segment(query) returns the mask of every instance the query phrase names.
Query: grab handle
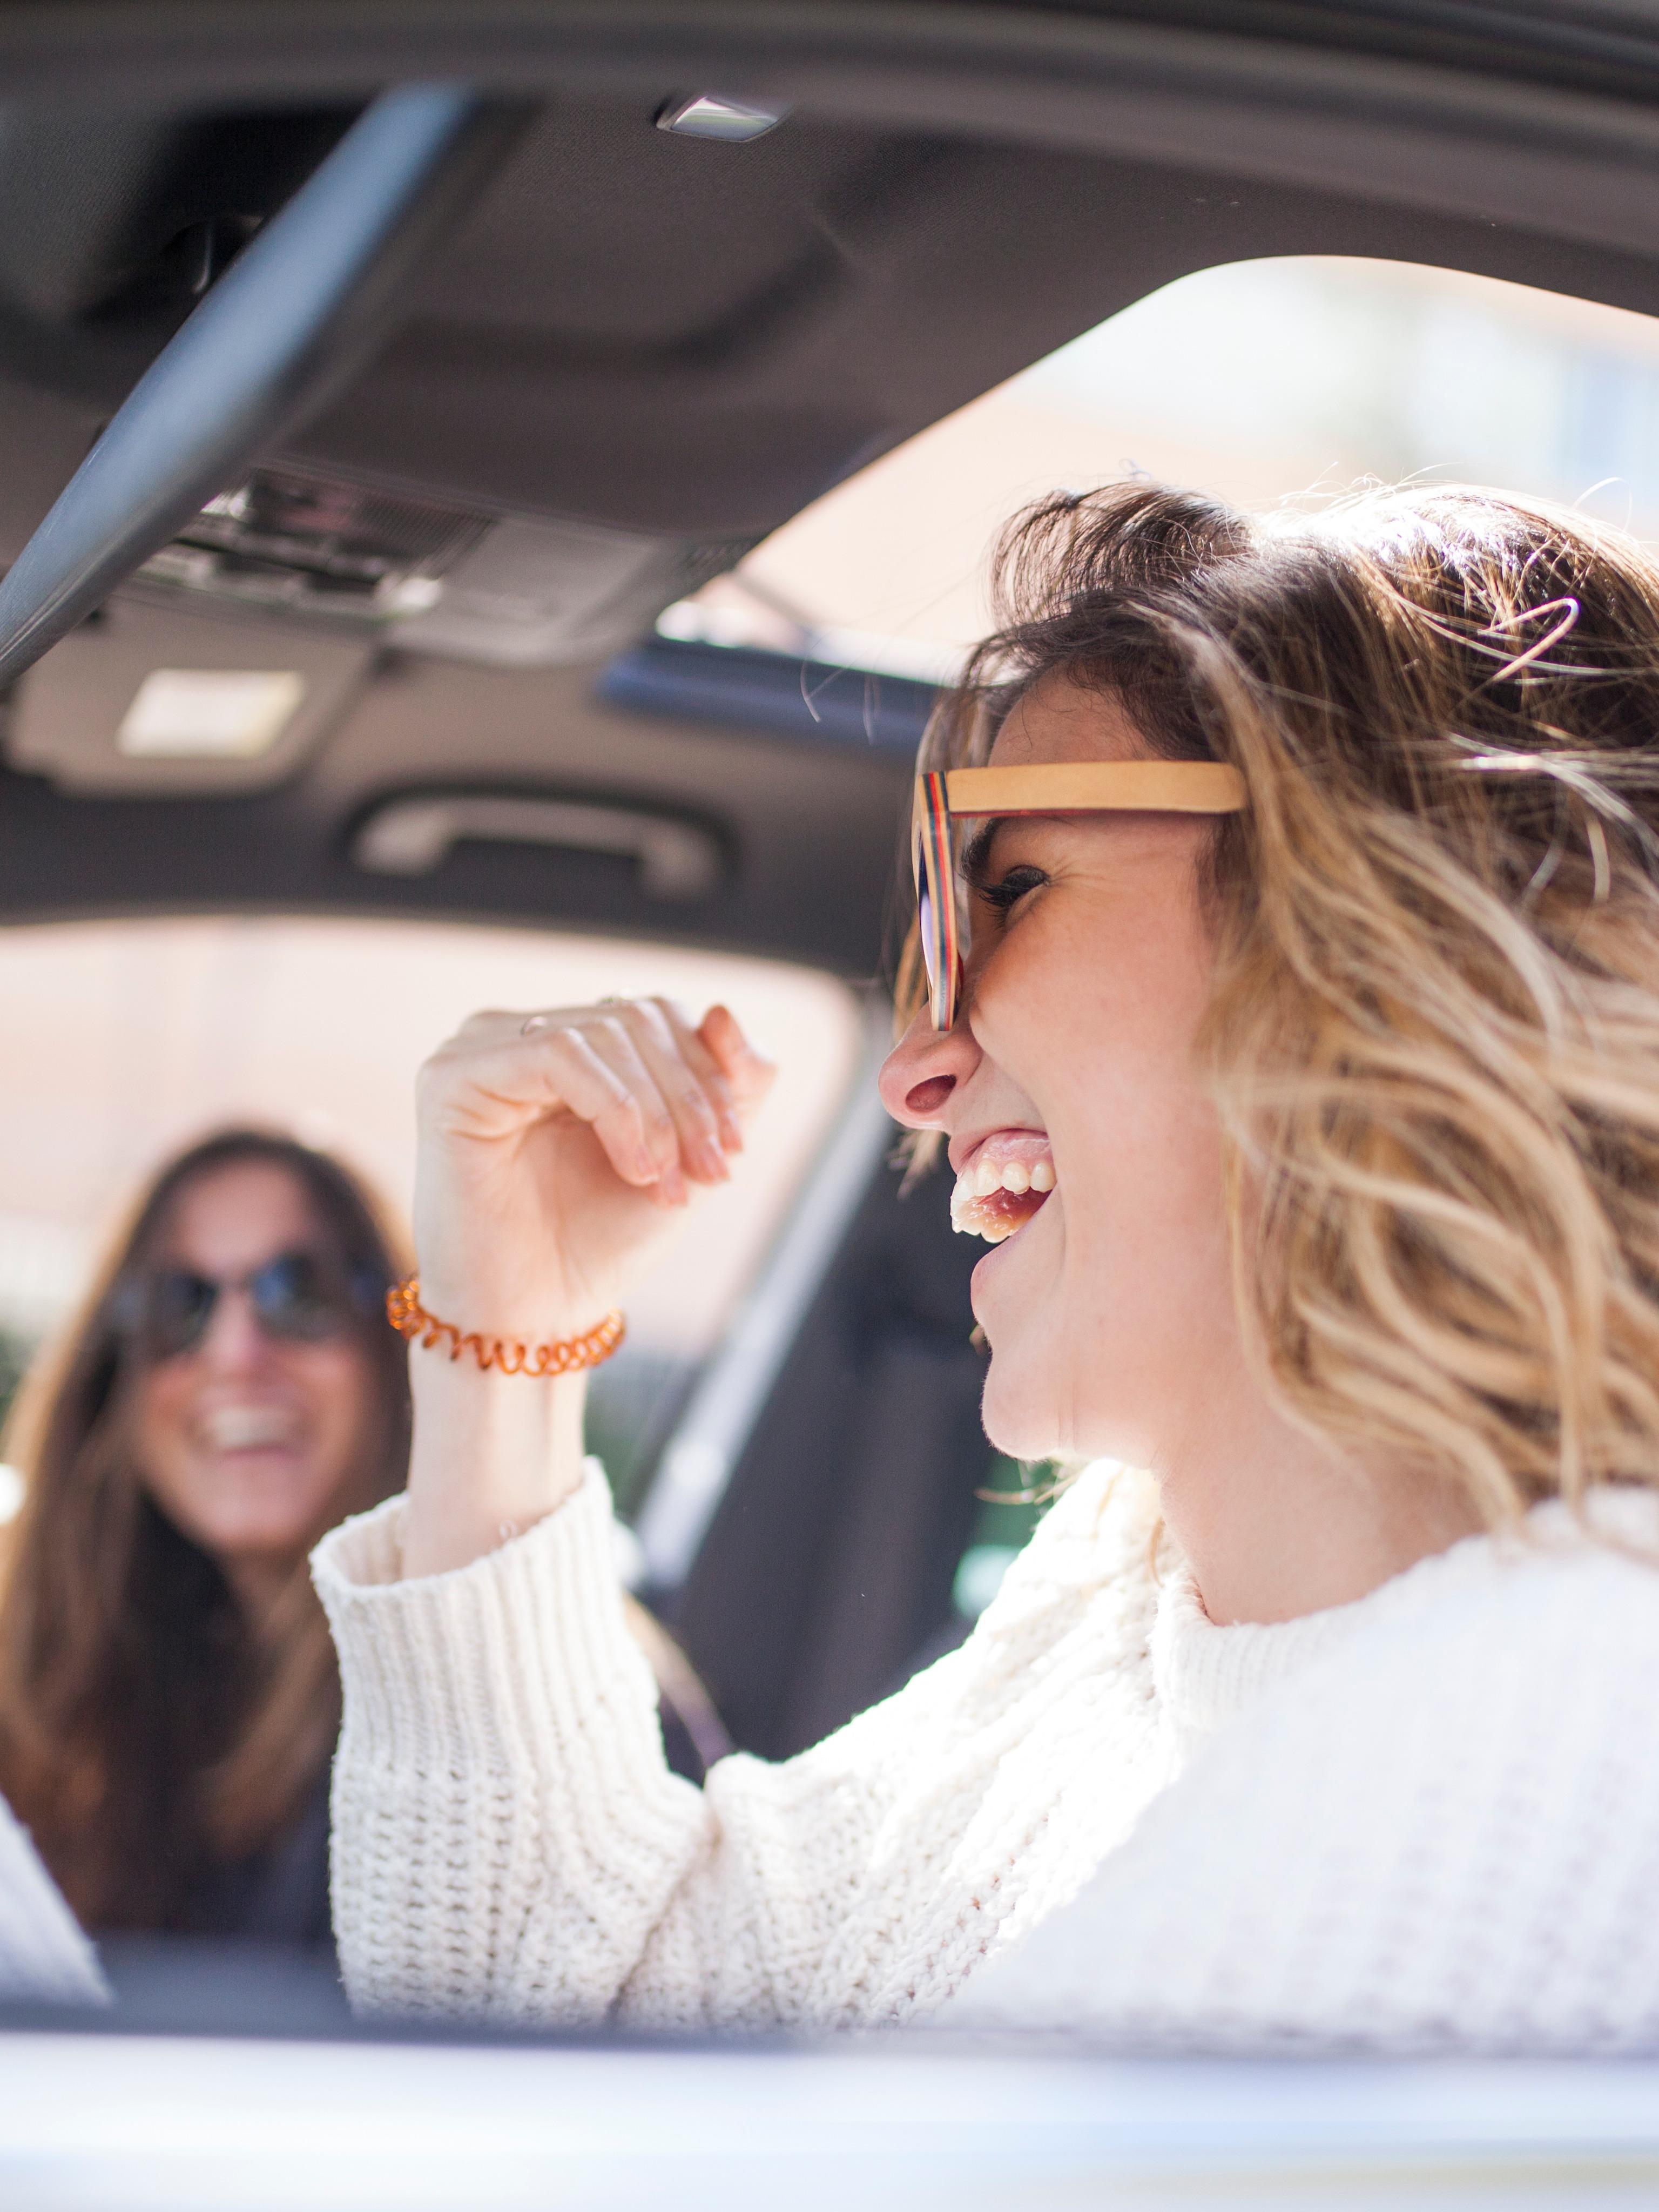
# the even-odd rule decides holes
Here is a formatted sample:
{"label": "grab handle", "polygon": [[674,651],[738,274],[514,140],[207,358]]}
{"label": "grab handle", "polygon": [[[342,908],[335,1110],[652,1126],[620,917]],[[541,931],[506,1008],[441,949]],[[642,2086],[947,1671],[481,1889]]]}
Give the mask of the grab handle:
{"label": "grab handle", "polygon": [[630,858],[638,864],[640,889],[648,898],[689,902],[714,891],[723,872],[718,839],[699,825],[636,809],[592,802],[464,793],[395,799],[383,805],[358,831],[351,853],[357,866],[374,873],[413,877],[434,872],[463,839],[528,844]]}

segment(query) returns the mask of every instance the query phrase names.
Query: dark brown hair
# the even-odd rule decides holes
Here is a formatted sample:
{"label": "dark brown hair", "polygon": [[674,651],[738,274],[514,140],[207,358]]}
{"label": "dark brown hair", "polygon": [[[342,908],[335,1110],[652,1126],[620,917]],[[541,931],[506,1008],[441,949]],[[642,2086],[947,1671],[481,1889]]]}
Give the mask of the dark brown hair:
{"label": "dark brown hair", "polygon": [[162,1929],[175,1924],[187,1892],[207,1871],[253,1855],[287,1826],[324,1767],[338,1727],[339,1692],[330,1638],[302,1560],[256,1638],[218,1565],[157,1509],[143,1484],[129,1443],[135,1368],[118,1316],[119,1291],[157,1257],[184,1188],[223,1169],[253,1164],[278,1168],[302,1188],[331,1255],[363,1286],[362,1335],[374,1389],[374,1443],[338,1512],[363,1509],[399,1486],[407,1457],[408,1404],[404,1348],[374,1307],[397,1271],[397,1238],[364,1186],[337,1161],[277,1133],[234,1127],[194,1145],[166,1166],[141,1199],[53,1357],[26,1382],[9,1431],[9,1451],[25,1474],[26,1500],[8,1534],[0,1619],[0,1785],[84,1923],[95,1929]]}
{"label": "dark brown hair", "polygon": [[[1012,703],[1035,684],[1061,678],[1120,701],[1153,754],[1224,759],[1243,775],[1249,807],[1216,829],[1205,866],[1217,964],[1200,1042],[1226,1139],[1236,1291],[1242,1321],[1291,1418],[1349,1452],[1430,1469],[1461,1487],[1488,1523],[1513,1520],[1532,1499],[1659,1477],[1659,570],[1633,538],[1546,504],[1456,485],[1370,489],[1320,508],[1249,516],[1202,496],[1139,482],[1043,501],[1010,527],[994,570],[998,623],[923,739],[924,767],[984,761]],[[915,992],[914,951],[907,951],[899,1005]]]}

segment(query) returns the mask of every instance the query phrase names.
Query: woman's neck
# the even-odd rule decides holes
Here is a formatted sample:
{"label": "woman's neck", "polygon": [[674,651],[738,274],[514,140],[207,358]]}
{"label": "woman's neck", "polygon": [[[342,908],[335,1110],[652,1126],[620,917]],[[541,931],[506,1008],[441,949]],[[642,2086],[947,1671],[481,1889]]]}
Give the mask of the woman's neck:
{"label": "woman's neck", "polygon": [[1306,1437],[1262,1404],[1253,1418],[1217,1419],[1218,1407],[1157,1472],[1164,1517],[1191,1570],[1207,1614],[1218,1626],[1284,1621],[1352,1601],[1481,1527],[1472,1506],[1444,1480],[1398,1470],[1364,1468]]}
{"label": "woman's neck", "polygon": [[253,1554],[220,1560],[220,1565],[250,1631],[256,1639],[264,1637],[295,1574],[298,1561],[281,1555]]}

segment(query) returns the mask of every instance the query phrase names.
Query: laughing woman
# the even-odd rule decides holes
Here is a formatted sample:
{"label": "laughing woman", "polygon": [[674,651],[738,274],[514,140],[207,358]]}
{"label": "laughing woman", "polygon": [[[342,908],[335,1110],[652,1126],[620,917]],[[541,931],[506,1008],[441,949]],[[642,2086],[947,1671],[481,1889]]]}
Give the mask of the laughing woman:
{"label": "laughing woman", "polygon": [[[415,1445],[408,1494],[330,1537],[316,1559],[346,1684],[336,1792],[336,1919],[348,1984],[365,2006],[562,2023],[714,2026],[1032,2023],[1147,2042],[1616,2049],[1659,2033],[1659,574],[1632,544],[1496,495],[1441,489],[1365,496],[1311,520],[1256,519],[1141,485],[1036,509],[1001,550],[1001,623],[934,722],[918,785],[919,1000],[881,1079],[887,1106],[955,1168],[958,1224],[990,1237],[973,1301],[992,1351],[983,1418],[1001,1449],[1085,1463],[963,1647],[816,1748],[781,1766],[729,1758],[696,1790],[664,1767],[650,1680],[623,1626],[602,1473],[581,1457],[581,1366],[605,1354],[626,1287],[696,1190],[724,1177],[768,1073],[720,1009],[695,1029],[660,1002],[474,1020],[422,1079]],[[520,1373],[488,1364],[493,1331],[551,1348]]]}
{"label": "laughing woman", "polygon": [[331,1644],[304,1567],[310,1546],[342,1514],[386,1498],[400,1477],[410,1439],[406,1376],[380,1318],[397,1243],[374,1194],[341,1163],[276,1132],[229,1127],[196,1142],[161,1168],[139,1198],[59,1346],[27,1380],[8,1442],[26,1476],[26,1501],[0,1555],[0,1784],[83,1924],[98,1936],[207,1936],[325,1950],[329,1942],[327,1784],[339,1707]]}

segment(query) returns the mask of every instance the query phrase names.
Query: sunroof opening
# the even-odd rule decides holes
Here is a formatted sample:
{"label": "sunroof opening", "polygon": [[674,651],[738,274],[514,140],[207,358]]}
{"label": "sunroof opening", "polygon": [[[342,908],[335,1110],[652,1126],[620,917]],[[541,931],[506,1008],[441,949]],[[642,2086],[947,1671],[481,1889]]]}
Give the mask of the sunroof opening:
{"label": "sunroof opening", "polygon": [[1060,487],[1081,489],[1137,473],[1211,492],[1251,509],[1334,496],[1367,479],[1472,481],[1566,501],[1646,538],[1659,539],[1659,320],[1510,283],[1401,263],[1314,257],[1235,264],[1194,275],[1152,295],[878,461],[809,507],[727,574],[664,614],[659,629],[667,636],[796,653],[815,660],[933,679],[948,677],[987,623],[985,551],[1000,526],[1025,501]]}

